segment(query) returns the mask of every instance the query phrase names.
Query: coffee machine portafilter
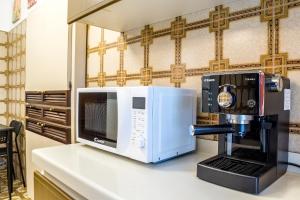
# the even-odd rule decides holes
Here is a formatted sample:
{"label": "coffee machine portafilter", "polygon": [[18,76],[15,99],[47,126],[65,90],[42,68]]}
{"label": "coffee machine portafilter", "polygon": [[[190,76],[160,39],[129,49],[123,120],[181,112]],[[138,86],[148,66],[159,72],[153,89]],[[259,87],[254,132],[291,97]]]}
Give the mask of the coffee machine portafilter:
{"label": "coffee machine portafilter", "polygon": [[249,193],[257,194],[263,190],[275,181],[286,172],[287,167],[288,143],[289,106],[290,84],[288,79],[277,75],[265,73],[261,71],[246,71],[238,73],[230,73],[210,74],[202,77],[202,111],[205,113],[213,113],[219,115],[219,123],[214,125],[192,125],[190,128],[190,133],[195,136],[202,135],[218,134],[218,155],[198,163],[197,168],[197,176],[201,179],[226,187]]}

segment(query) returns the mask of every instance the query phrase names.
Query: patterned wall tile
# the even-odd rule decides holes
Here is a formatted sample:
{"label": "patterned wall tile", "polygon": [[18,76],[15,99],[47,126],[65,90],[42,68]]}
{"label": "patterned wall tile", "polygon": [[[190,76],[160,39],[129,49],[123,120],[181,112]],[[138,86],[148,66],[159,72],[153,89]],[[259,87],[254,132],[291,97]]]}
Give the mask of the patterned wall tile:
{"label": "patterned wall tile", "polygon": [[182,62],[187,64],[186,65],[187,69],[190,68],[196,68],[208,66],[209,60],[213,60],[214,58],[214,50],[215,46],[214,42],[215,38],[214,39],[214,34],[210,34],[208,28],[204,28],[204,29],[195,30],[187,32],[187,37],[182,40],[182,49],[181,58]]}
{"label": "patterned wall tile", "polygon": [[299,82],[300,75],[300,71],[292,71],[288,72],[288,78],[290,79],[291,83],[291,93],[292,91],[291,100],[291,104],[290,121],[293,123],[299,123],[300,115],[300,105],[299,101],[300,97],[300,80]]}
{"label": "patterned wall tile", "polygon": [[185,75],[186,65],[184,64],[172,64],[171,67],[171,77],[170,82],[173,83],[184,83],[185,81]]}
{"label": "patterned wall tile", "polygon": [[236,0],[238,1],[233,0],[235,1],[231,1],[225,2],[223,3],[224,7],[228,7],[230,8],[230,12],[237,12],[243,10],[247,10],[247,9],[255,7],[260,6],[260,0]]}
{"label": "patterned wall tile", "polygon": [[175,53],[175,45],[173,41],[171,39],[170,41],[170,36],[165,36],[163,37],[162,37],[154,39],[154,43],[151,46],[151,52],[149,56],[149,65],[151,66],[155,66],[157,71],[164,70],[170,70],[170,65],[174,62],[175,58],[174,51]]}
{"label": "patterned wall tile", "polygon": [[119,68],[119,53],[116,48],[111,48],[113,49],[109,49],[106,51],[106,55],[104,57],[104,70],[106,73],[106,75],[116,75],[116,72]]}
{"label": "patterned wall tile", "polygon": [[151,67],[143,67],[145,68],[141,68],[141,72],[140,73],[141,75],[140,84],[144,85],[148,85],[152,84],[152,74],[153,68]]}
{"label": "patterned wall tile", "polygon": [[265,67],[265,71],[269,73],[273,73],[280,74],[284,76],[287,76],[287,69],[286,67],[288,55],[287,53],[279,53],[281,54],[269,55],[262,55],[261,58],[261,64],[264,69]]}
{"label": "patterned wall tile", "polygon": [[152,85],[159,86],[170,86],[170,79],[168,78],[156,78],[158,79],[153,79],[152,81]]}
{"label": "patterned wall tile", "polygon": [[153,27],[151,27],[148,25],[147,24],[143,30],[141,30],[141,38],[142,36],[141,42],[141,46],[144,46],[149,45],[153,43]]}
{"label": "patterned wall tile", "polygon": [[[287,5],[283,4],[286,0],[273,0],[280,6],[275,9],[276,20],[267,17],[273,14],[268,8],[272,7],[271,0],[255,0],[251,1],[241,0],[237,1],[225,0],[224,5],[202,11],[185,16],[179,17],[134,30],[126,33],[128,43],[124,49],[118,49],[118,39],[120,33],[113,32],[105,37],[107,47],[104,59],[105,86],[124,85],[154,85],[196,88],[199,94],[198,101],[199,115],[201,106],[200,95],[201,77],[203,73],[227,70],[244,70],[268,66],[267,70],[289,75],[294,82],[291,87],[297,89],[292,101],[296,102],[298,91],[297,80],[294,75],[300,68],[300,58],[297,40],[299,26],[294,26],[298,21],[300,3]],[[90,57],[93,53],[99,51],[98,44],[89,48],[89,58],[93,60],[87,62],[93,67],[99,71],[98,61]],[[98,73],[93,77],[88,78],[88,82],[92,84],[103,84],[104,74]],[[202,112],[199,121],[209,123],[215,123],[217,119],[212,115],[204,116]],[[296,114],[299,109],[295,108],[291,113],[292,120],[300,117]],[[292,17],[286,18],[286,7],[290,7],[289,12]],[[261,17],[261,5],[264,9]],[[290,56],[290,50],[294,55]]]}
{"label": "patterned wall tile", "polygon": [[286,5],[288,1],[289,0],[261,0],[261,6],[262,10],[261,17],[261,21],[268,21],[273,19],[274,16],[275,18],[276,19],[284,18],[288,17],[288,6]]}
{"label": "patterned wall tile", "polygon": [[98,45],[101,37],[101,28],[93,26],[88,26],[88,43],[89,47],[93,47]]}
{"label": "patterned wall tile", "polygon": [[225,59],[221,60],[213,60],[209,62],[209,67],[211,72],[220,71],[224,71],[228,69],[229,69],[229,59]]}
{"label": "patterned wall tile", "polygon": [[105,41],[108,43],[116,42],[118,39],[120,35],[120,33],[115,31],[105,29],[104,32],[105,37]]}
{"label": "patterned wall tile", "polygon": [[171,24],[171,38],[172,40],[177,39],[181,39],[186,37],[186,32],[185,28],[186,24],[186,19],[180,17],[176,17],[175,21],[172,21]]}
{"label": "patterned wall tile", "polygon": [[224,31],[223,41],[224,43],[224,57],[230,59],[230,64],[255,63],[259,63],[260,59],[260,55],[267,53],[267,43],[266,43],[268,35],[267,27],[265,23],[261,23],[259,17],[255,16],[250,18],[232,22],[230,24],[230,29]]}
{"label": "patterned wall tile", "polygon": [[126,70],[120,69],[122,70],[118,70],[117,73],[117,82],[118,86],[122,86],[126,85],[126,77],[127,73]]}
{"label": "patterned wall tile", "polygon": [[128,45],[127,49],[124,53],[124,57],[125,57],[124,61],[124,65],[128,73],[128,74],[135,73],[139,73],[141,68],[142,66],[143,68],[144,56],[143,58],[144,54],[143,47],[139,44],[141,43],[136,43]]}
{"label": "patterned wall tile", "polygon": [[106,82],[106,73],[104,72],[99,72],[98,75],[98,86],[100,87],[104,87]]}
{"label": "patterned wall tile", "polygon": [[216,6],[214,11],[211,11],[209,15],[210,21],[210,26],[209,28],[210,32],[215,32],[220,30],[224,30],[229,28],[229,22],[228,18],[229,14],[229,7],[224,8],[223,5],[219,5],[221,6]]}
{"label": "patterned wall tile", "polygon": [[100,62],[100,58],[99,58],[98,54],[89,54],[87,62],[87,73],[90,77],[94,77],[97,76],[97,75],[99,71]]}
{"label": "patterned wall tile", "polygon": [[300,7],[295,7],[297,8],[290,9],[289,12],[289,18],[287,18],[280,20],[280,29],[279,33],[280,39],[280,47],[283,52],[288,52],[289,54],[289,58],[292,59],[299,59],[300,57],[300,36],[299,38],[300,32]]}

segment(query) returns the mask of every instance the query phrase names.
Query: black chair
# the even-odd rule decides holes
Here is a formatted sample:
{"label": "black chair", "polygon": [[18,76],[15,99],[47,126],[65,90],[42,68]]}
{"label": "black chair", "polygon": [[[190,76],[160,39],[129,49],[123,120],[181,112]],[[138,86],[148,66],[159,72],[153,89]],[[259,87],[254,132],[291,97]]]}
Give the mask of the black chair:
{"label": "black chair", "polygon": [[[12,120],[9,126],[14,128],[13,131],[15,134],[15,141],[16,151],[13,151],[13,155],[14,154],[16,153],[18,158],[20,171],[23,184],[24,187],[26,187],[26,184],[23,172],[22,164],[17,139],[20,134],[22,126],[22,122],[16,121],[17,120]],[[3,157],[7,157],[7,145],[3,146],[5,147],[0,147],[0,156]],[[0,134],[0,144],[6,144],[7,140],[7,135],[2,134],[1,136]],[[14,171],[14,167],[12,167],[13,174],[15,175]]]}

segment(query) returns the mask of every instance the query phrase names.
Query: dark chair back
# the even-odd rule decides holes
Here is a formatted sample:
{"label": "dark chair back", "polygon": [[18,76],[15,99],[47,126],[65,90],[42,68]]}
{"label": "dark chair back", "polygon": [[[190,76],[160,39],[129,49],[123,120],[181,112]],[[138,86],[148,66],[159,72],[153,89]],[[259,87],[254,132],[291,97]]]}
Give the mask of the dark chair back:
{"label": "dark chair back", "polygon": [[9,126],[14,128],[13,132],[15,132],[15,136],[18,137],[19,133],[20,134],[22,126],[22,122],[14,120],[11,121]]}
{"label": "dark chair back", "polygon": [[7,133],[5,132],[0,132],[0,144],[6,144],[7,142]]}

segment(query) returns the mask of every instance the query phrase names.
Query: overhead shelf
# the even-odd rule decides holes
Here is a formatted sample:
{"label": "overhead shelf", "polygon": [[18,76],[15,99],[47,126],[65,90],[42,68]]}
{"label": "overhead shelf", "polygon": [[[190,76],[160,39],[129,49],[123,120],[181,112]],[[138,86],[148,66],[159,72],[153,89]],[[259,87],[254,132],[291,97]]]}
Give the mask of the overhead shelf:
{"label": "overhead shelf", "polygon": [[[200,10],[207,9],[226,2],[232,2],[232,0],[204,0],[206,1],[198,0],[94,0],[95,4],[92,5],[93,0],[69,0],[69,15],[68,22],[71,23],[76,21],[91,25],[100,27],[120,32],[125,32],[148,24],[152,24],[179,16],[185,15],[196,12]],[[80,5],[86,5],[80,10]],[[72,10],[72,8],[77,8],[77,11]],[[90,2],[88,3],[81,3],[83,2]]]}

